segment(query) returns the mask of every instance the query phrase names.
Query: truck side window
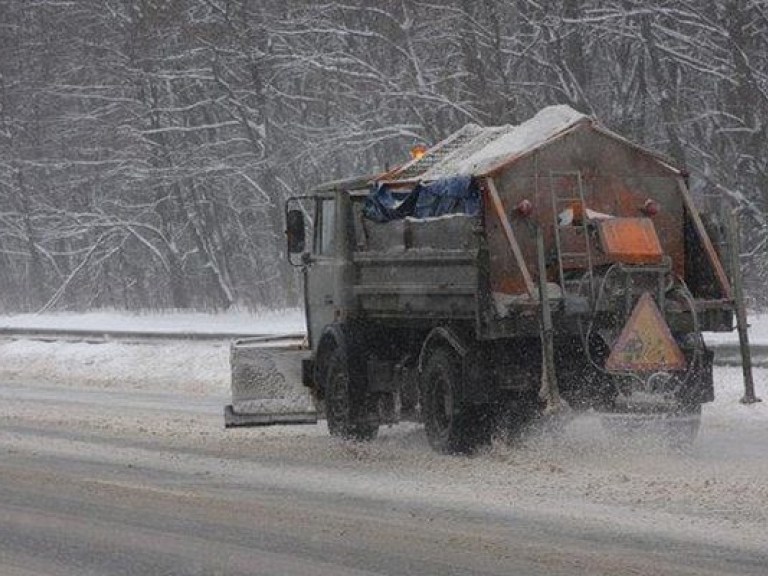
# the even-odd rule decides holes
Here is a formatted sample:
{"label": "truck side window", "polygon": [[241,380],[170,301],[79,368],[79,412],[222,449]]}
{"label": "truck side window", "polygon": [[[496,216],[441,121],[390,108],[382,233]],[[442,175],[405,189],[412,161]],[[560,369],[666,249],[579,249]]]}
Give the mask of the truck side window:
{"label": "truck side window", "polygon": [[317,245],[317,254],[326,255],[333,255],[335,248],[334,236],[335,218],[335,199],[321,199],[319,208],[320,222],[320,233],[318,237],[319,242]]}

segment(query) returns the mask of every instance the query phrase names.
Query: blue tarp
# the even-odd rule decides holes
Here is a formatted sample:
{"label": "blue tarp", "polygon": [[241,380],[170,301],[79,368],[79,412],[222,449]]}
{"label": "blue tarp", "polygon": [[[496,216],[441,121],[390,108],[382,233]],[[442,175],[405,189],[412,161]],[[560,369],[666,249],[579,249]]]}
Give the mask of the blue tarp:
{"label": "blue tarp", "polygon": [[480,204],[477,184],[471,176],[456,176],[437,180],[427,185],[417,184],[410,193],[400,193],[391,191],[386,185],[377,184],[365,201],[363,212],[366,218],[378,222],[386,222],[407,217],[424,218],[434,217],[450,214],[460,214],[475,215],[479,213]]}

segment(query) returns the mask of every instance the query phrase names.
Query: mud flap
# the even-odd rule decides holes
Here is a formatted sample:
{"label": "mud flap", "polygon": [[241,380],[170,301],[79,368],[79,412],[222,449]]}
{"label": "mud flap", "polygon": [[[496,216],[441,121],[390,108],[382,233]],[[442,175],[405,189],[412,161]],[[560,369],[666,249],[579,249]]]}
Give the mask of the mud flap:
{"label": "mud flap", "polygon": [[313,424],[317,422],[318,416],[310,391],[302,384],[301,361],[308,353],[301,338],[253,338],[233,341],[230,352],[232,404],[224,408],[225,427],[257,426],[297,424]]}

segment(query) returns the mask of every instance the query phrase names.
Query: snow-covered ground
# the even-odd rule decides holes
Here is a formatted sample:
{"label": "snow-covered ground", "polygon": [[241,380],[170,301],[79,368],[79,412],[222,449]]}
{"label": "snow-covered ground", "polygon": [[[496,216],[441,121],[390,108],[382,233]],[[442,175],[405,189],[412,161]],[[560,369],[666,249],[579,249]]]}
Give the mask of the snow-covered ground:
{"label": "snow-covered ground", "polygon": [[209,342],[169,341],[133,344],[122,342],[48,342],[24,339],[14,340],[0,340],[0,378],[6,381],[35,384],[36,383],[119,390],[154,390],[195,394],[226,393],[229,385],[229,344],[221,342]]}
{"label": "snow-covered ground", "polygon": [[[95,344],[23,342],[0,344],[0,426],[9,426],[13,433],[0,434],[0,449],[114,464],[115,469],[175,471],[192,468],[195,474],[219,482],[246,483],[252,481],[313,492],[398,501],[427,502],[464,509],[537,511],[585,523],[595,522],[619,533],[668,534],[707,543],[767,549],[768,462],[764,448],[768,439],[768,403],[742,406],[739,368],[716,367],[717,401],[704,408],[701,432],[691,454],[671,453],[658,438],[637,436],[616,444],[606,437],[597,414],[587,414],[567,422],[564,436],[535,432],[512,444],[499,441],[470,459],[434,455],[420,426],[408,423],[382,430],[377,440],[367,445],[330,439],[324,422],[311,426],[224,430],[220,409],[227,401],[227,346],[212,343],[168,344]],[[134,448],[82,441],[91,435],[136,443]],[[768,370],[757,369],[758,393],[768,400]],[[30,437],[12,427],[39,427],[47,435]],[[142,448],[149,443],[182,451],[164,454]],[[75,431],[75,436],[56,436],[56,430]]]}
{"label": "snow-covered ground", "polygon": [[[0,340],[0,378],[17,382],[55,383],[61,385],[122,390],[157,390],[195,394],[225,393],[229,386],[229,346],[227,342],[162,341],[145,343],[112,342],[47,342],[31,339],[10,339]],[[137,314],[115,311],[98,311],[82,313],[23,314],[0,317],[0,327],[25,328],[53,328],[67,330],[90,330],[212,334],[246,333],[269,334],[300,333],[304,331],[304,314],[299,308],[279,311],[267,311],[257,314],[238,312],[215,314],[193,313],[167,313]]]}
{"label": "snow-covered ground", "polygon": [[[475,505],[485,510],[533,510],[606,526],[619,533],[670,534],[710,543],[768,550],[768,498],[766,446],[768,442],[768,369],[755,369],[757,393],[767,401],[746,407],[738,402],[743,393],[739,367],[715,367],[716,401],[704,407],[700,434],[691,454],[672,453],[654,438],[637,437],[618,444],[606,437],[597,414],[587,414],[567,422],[564,436],[532,433],[513,444],[499,441],[472,458],[450,458],[432,453],[421,427],[410,423],[383,429],[376,441],[364,444],[330,440],[324,422],[311,426],[224,430],[221,408],[229,399],[229,348],[226,342],[46,342],[24,339],[0,339],[0,425],[7,428],[0,437],[0,450],[115,464],[115,470],[193,471],[197,477],[246,485],[250,481],[323,493],[330,490],[351,497],[432,502],[465,510]],[[288,316],[272,316],[276,325],[285,328]],[[46,431],[39,435],[23,432],[30,427]],[[99,442],[84,442],[89,436],[99,437]],[[117,449],[110,442],[129,442]]]}

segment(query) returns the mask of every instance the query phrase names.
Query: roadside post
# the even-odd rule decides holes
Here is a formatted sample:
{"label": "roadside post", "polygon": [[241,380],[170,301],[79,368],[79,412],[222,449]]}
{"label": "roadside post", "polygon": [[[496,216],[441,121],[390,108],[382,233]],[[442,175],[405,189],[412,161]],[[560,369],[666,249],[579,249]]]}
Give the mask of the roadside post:
{"label": "roadside post", "polygon": [[728,211],[728,228],[730,251],[731,277],[734,293],[734,301],[742,363],[745,393],[741,400],[742,404],[753,404],[762,401],[755,394],[754,382],[752,369],[751,352],[749,344],[747,320],[743,297],[743,287],[740,260],[741,245],[740,240],[740,225],[738,217],[738,209]]}

